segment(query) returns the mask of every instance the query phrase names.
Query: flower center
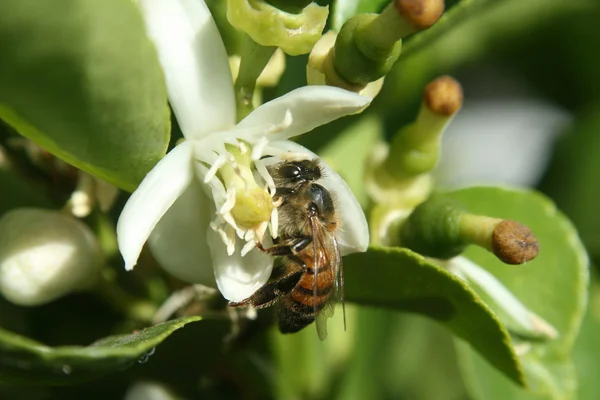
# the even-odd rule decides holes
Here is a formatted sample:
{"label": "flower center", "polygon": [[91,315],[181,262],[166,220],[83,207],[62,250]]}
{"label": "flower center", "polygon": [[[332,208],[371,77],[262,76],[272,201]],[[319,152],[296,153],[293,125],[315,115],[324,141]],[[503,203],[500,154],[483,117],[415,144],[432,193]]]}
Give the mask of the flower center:
{"label": "flower center", "polygon": [[[277,211],[278,203],[273,201],[275,186],[273,180],[268,173],[267,168],[260,159],[261,145],[257,145],[254,149],[246,142],[238,138],[232,143],[225,143],[221,153],[213,163],[205,176],[204,182],[210,184],[213,188],[213,193],[217,207],[216,217],[211,224],[212,229],[220,235],[227,248],[228,255],[232,255],[235,251],[236,237],[245,241],[245,245],[241,251],[242,256],[255,247],[257,242],[262,242],[266,230],[270,227],[271,236],[276,237],[277,233],[278,219]],[[214,188],[222,188],[215,191]]]}
{"label": "flower center", "polygon": [[235,203],[230,211],[238,227],[245,230],[254,230],[259,229],[260,225],[270,220],[273,209],[273,203],[272,198],[266,189],[258,186],[255,179],[253,171],[253,163],[251,157],[251,153],[246,145],[236,146],[226,144],[225,146],[230,155],[232,156],[233,162],[225,164],[219,171],[220,176],[228,192],[234,191],[235,195]]}

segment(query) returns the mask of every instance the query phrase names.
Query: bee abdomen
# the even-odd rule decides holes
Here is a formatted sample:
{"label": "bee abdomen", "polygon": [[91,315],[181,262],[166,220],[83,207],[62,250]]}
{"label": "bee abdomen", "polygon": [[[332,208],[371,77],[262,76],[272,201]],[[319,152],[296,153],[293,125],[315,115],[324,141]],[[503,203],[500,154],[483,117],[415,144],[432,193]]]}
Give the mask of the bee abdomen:
{"label": "bee abdomen", "polygon": [[279,328],[282,333],[294,333],[299,331],[311,323],[315,320],[315,315],[311,306],[310,310],[302,308],[305,306],[298,307],[298,305],[291,297],[287,296],[281,303],[278,313]]}

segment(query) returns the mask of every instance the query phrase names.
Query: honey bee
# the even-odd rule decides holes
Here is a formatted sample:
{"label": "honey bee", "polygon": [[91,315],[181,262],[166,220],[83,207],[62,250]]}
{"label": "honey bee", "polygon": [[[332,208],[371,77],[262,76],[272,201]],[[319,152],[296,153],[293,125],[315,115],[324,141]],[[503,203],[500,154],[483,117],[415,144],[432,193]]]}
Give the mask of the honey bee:
{"label": "honey bee", "polygon": [[278,209],[279,221],[278,237],[271,248],[263,248],[261,244],[257,244],[258,248],[266,253],[281,257],[282,265],[275,269],[269,281],[249,298],[229,305],[235,307],[251,305],[256,308],[263,308],[277,304],[278,308],[277,312],[280,332],[285,333],[297,332],[315,321],[319,338],[326,339],[326,321],[333,313],[332,299],[336,299],[343,304],[343,270],[341,253],[336,236],[340,223],[331,194],[322,186],[316,183],[322,176],[321,168],[316,160],[302,160],[300,161],[284,161],[267,168],[276,185],[276,197],[280,197],[282,202]]}

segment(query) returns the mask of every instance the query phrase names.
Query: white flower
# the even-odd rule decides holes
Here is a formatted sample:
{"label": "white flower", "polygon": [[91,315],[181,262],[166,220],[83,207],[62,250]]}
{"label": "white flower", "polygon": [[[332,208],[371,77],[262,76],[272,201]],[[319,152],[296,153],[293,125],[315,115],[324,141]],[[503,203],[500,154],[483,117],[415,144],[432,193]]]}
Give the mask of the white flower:
{"label": "white flower", "polygon": [[[269,279],[274,259],[253,247],[269,226],[273,237],[277,230],[277,216],[273,182],[265,167],[265,157],[286,157],[291,153],[317,157],[310,151],[287,140],[343,116],[359,112],[369,104],[370,99],[338,88],[322,86],[303,87],[261,106],[236,125],[233,85],[224,46],[206,5],[201,0],[139,0],[149,35],[156,47],[166,79],[170,102],[186,140],[163,158],[146,177],[128,201],[120,217],[117,228],[119,246],[128,270],[133,268],[146,241],[158,262],[173,275],[190,282],[214,286],[215,280],[220,291],[229,300],[238,301],[248,297]],[[344,230],[339,238],[344,254],[365,250],[368,244],[368,227],[360,206],[343,180],[324,164],[326,176],[321,183],[337,197]]]}

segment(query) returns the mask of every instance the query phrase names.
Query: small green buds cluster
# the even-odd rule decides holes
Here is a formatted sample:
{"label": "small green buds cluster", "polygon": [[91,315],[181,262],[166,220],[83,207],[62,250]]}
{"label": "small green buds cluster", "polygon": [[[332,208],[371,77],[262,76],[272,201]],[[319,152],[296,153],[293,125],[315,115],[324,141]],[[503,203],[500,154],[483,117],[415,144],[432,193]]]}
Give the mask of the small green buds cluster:
{"label": "small green buds cluster", "polygon": [[533,232],[527,227],[517,222],[484,216],[471,214],[449,199],[438,194],[416,207],[400,229],[400,239],[402,245],[429,257],[447,259],[457,256],[470,244],[482,247],[491,252],[504,263],[513,265],[522,264],[535,258],[539,250],[539,244]]}
{"label": "small green buds cluster", "polygon": [[273,0],[268,1],[260,0],[228,0],[227,17],[231,25],[240,31],[244,32],[254,41],[262,46],[269,47],[279,47],[287,54],[294,56],[309,53],[315,44],[320,38],[328,16],[328,7],[323,7],[306,0],[291,1]]}
{"label": "small green buds cluster", "polygon": [[[342,27],[335,41],[335,45],[330,48],[328,52],[318,49],[310,62],[312,68],[324,74],[326,83],[359,92],[369,84],[382,78],[389,72],[400,56],[402,44],[402,39],[415,32],[428,28],[436,22],[444,11],[444,0],[397,0],[392,2],[379,14],[359,14],[348,20]],[[312,78],[309,70],[309,84]]]}
{"label": "small green buds cluster", "polygon": [[87,226],[73,218],[57,212],[37,209],[17,209],[4,214],[0,221],[0,293],[8,300],[18,305],[31,306],[44,304],[72,292],[89,289],[97,281],[103,261],[102,253],[94,235]]}

